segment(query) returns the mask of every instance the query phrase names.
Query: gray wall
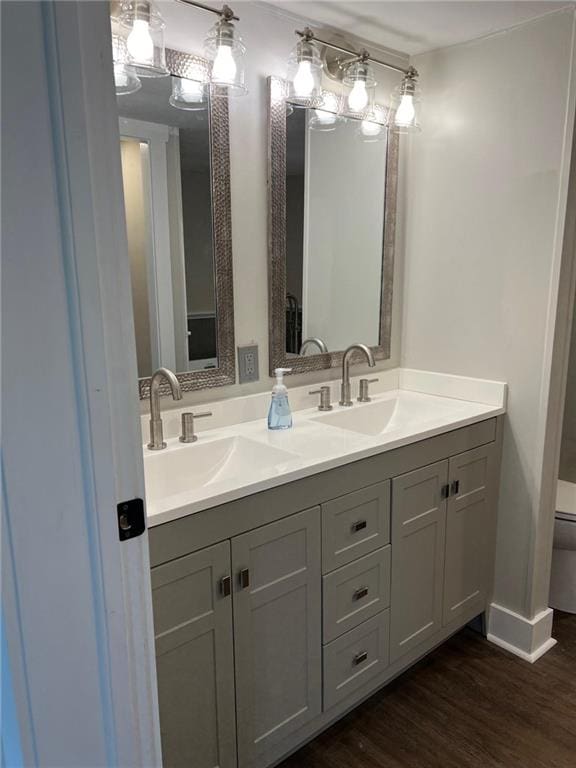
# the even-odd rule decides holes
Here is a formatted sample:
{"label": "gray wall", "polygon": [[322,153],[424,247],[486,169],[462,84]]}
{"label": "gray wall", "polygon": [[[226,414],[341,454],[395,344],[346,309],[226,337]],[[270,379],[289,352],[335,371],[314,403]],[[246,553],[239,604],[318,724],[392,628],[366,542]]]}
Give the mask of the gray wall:
{"label": "gray wall", "polygon": [[287,291],[297,297],[301,307],[302,304],[303,260],[303,247],[304,191],[304,173],[297,175],[286,175],[286,208],[287,226],[286,249],[286,267]]}
{"label": "gray wall", "polygon": [[186,285],[187,313],[215,312],[214,270],[212,228],[212,210],[210,192],[210,170],[197,173],[183,167],[181,173]]}

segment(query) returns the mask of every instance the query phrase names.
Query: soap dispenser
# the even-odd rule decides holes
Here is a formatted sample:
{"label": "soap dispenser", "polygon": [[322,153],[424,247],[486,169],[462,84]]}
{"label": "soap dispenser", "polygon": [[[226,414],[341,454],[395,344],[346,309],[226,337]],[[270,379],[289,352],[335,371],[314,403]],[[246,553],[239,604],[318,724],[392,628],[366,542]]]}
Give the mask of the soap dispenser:
{"label": "soap dispenser", "polygon": [[283,377],[285,373],[289,373],[292,369],[288,368],[275,368],[276,383],[273,388],[270,407],[268,415],[268,428],[271,430],[280,430],[292,428],[292,417],[288,397],[288,391],[283,382]]}

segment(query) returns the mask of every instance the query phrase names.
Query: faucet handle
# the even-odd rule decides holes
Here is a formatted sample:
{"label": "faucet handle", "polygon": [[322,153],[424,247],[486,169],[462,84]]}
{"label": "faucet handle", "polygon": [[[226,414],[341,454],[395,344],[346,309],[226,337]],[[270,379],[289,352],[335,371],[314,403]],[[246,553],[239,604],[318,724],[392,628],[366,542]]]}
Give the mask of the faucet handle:
{"label": "faucet handle", "polygon": [[194,431],[194,419],[212,416],[212,412],[195,413],[189,412],[183,412],[181,419],[182,431],[179,440],[184,443],[194,443],[198,438]]}
{"label": "faucet handle", "polygon": [[377,378],[370,379],[362,378],[359,383],[359,391],[358,402],[371,402],[371,398],[369,396],[369,384],[378,382],[380,380]]}
{"label": "faucet handle", "polygon": [[320,386],[320,389],[311,391],[308,394],[313,395],[320,394],[320,403],[318,406],[318,410],[323,411],[329,411],[333,409],[333,407],[331,404],[331,393],[330,386]]}

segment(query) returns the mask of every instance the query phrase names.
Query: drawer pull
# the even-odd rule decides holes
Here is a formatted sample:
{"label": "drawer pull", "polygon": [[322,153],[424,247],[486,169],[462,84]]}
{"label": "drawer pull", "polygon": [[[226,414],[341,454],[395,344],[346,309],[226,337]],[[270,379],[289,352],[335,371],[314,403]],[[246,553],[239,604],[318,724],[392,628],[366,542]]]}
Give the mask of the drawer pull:
{"label": "drawer pull", "polygon": [[460,485],[460,481],[458,480],[454,480],[451,484],[451,494],[456,496],[459,492]]}
{"label": "drawer pull", "polygon": [[242,569],[239,573],[239,583],[242,589],[249,587],[250,583],[249,573],[249,569]]}
{"label": "drawer pull", "polygon": [[368,523],[364,520],[354,522],[351,527],[352,528],[352,532],[356,533],[366,528]]}
{"label": "drawer pull", "polygon": [[353,600],[357,601],[362,599],[367,596],[369,591],[368,587],[364,586],[356,590],[353,594]]}
{"label": "drawer pull", "polygon": [[441,499],[444,500],[448,498],[450,494],[450,484],[446,484],[441,487],[441,491],[440,496],[441,494]]}
{"label": "drawer pull", "polygon": [[220,581],[220,593],[222,597],[226,597],[230,596],[231,592],[231,580],[230,576],[223,576]]}
{"label": "drawer pull", "polygon": [[354,656],[353,661],[353,665],[359,665],[366,661],[368,657],[368,653],[365,651],[361,651],[363,652],[360,652]]}

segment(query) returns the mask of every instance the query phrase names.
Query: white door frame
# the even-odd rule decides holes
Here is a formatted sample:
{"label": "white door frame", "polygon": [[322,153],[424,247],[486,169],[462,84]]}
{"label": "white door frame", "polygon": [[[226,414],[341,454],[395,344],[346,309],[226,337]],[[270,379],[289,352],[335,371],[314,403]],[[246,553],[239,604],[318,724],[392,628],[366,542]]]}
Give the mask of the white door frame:
{"label": "white door frame", "polygon": [[[119,542],[116,506],[122,500],[145,497],[131,295],[107,2],[32,2],[2,7],[3,57],[7,56],[3,86],[13,106],[2,127],[14,159],[2,169],[8,174],[3,204],[11,215],[3,229],[3,345],[3,424],[10,436],[2,445],[3,609],[25,766],[157,768],[161,760],[147,533],[126,543]],[[35,153],[36,145],[44,150],[40,161]]]}
{"label": "white door frame", "polygon": [[167,145],[170,137],[170,126],[129,118],[119,117],[120,135],[147,143],[148,153],[143,157],[144,203],[148,210],[147,220],[150,224],[148,243],[147,263],[148,273],[147,278],[150,315],[152,365],[154,369],[163,366],[177,371],[174,335],[174,318],[169,208]]}

